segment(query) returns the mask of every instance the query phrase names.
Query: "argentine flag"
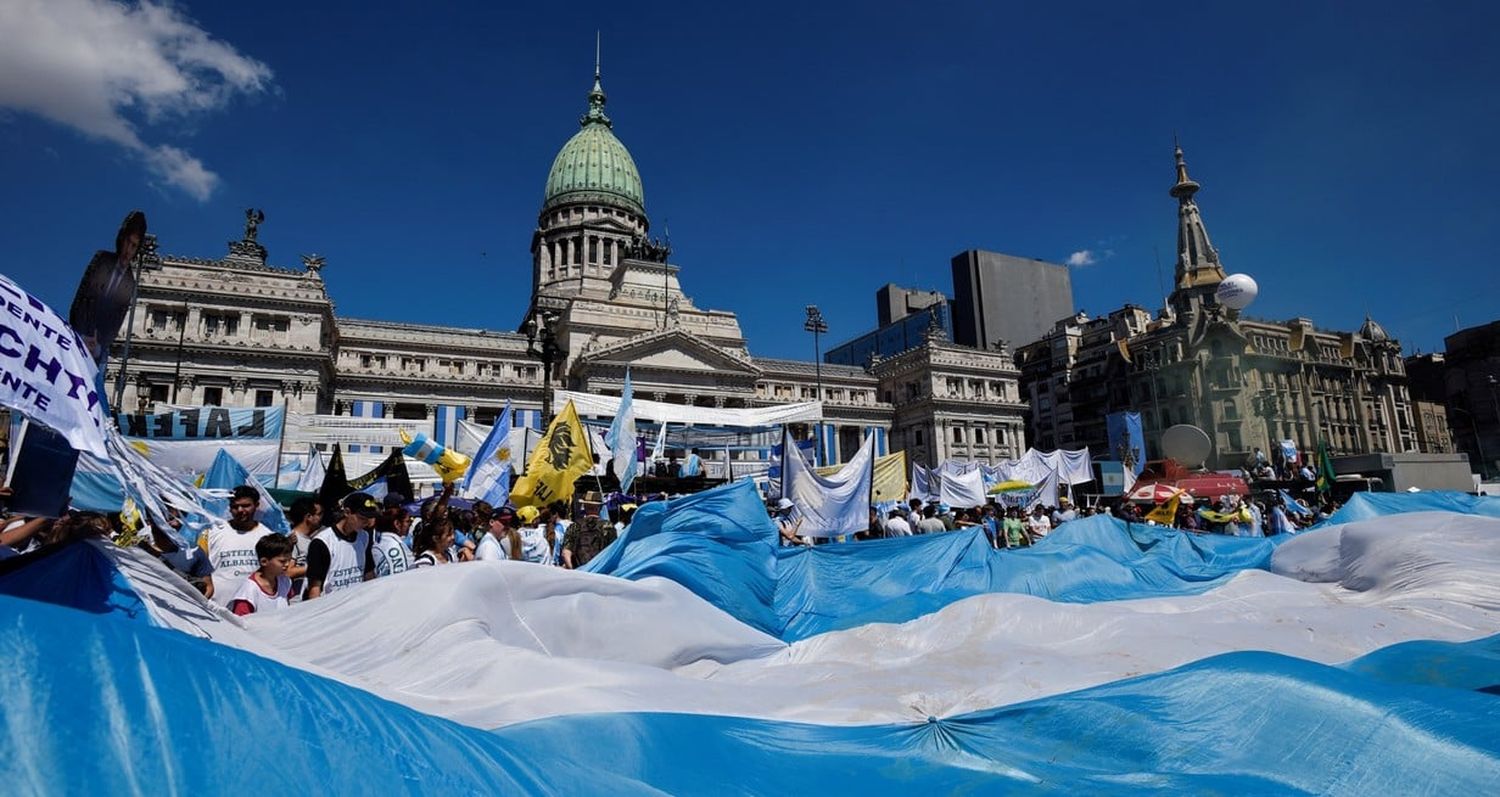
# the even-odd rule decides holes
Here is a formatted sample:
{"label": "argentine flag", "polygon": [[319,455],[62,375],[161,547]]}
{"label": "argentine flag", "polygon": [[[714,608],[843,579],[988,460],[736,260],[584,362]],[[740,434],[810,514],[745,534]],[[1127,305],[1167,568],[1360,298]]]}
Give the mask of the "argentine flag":
{"label": "argentine flag", "polygon": [[[1439,491],[1410,494],[1359,493],[1326,522],[1292,536],[1247,539],[1144,526],[1101,515],[1063,523],[1029,549],[995,550],[979,528],[831,546],[778,547],[779,534],[752,482],[642,505],[616,541],[577,570],[498,562],[431,567],[355,585],[314,607],[259,613],[247,623],[226,615],[143,551],[88,539],[6,561],[0,588],[0,727],[13,728],[0,773],[15,793],[93,793],[158,783],[180,792],[225,792],[264,770],[334,795],[367,793],[372,782],[422,793],[803,795],[1019,794],[1482,795],[1500,792],[1500,500]],[[157,746],[150,756],[117,741],[126,715],[195,743]],[[267,734],[251,722],[225,722],[271,704],[296,734]],[[546,689],[497,689],[494,683],[538,672],[562,672]],[[464,766],[389,754],[391,750],[465,750]],[[577,739],[604,739],[578,767]]]}
{"label": "argentine flag", "polygon": [[633,389],[629,370],[627,367],[620,405],[606,437],[607,448],[612,452],[613,467],[620,484],[620,492],[628,492],[637,474],[639,467],[636,457],[636,427],[633,406]]}
{"label": "argentine flag", "polygon": [[476,453],[462,482],[462,495],[474,499],[483,500],[494,506],[501,506],[508,500],[513,467],[513,462],[508,439],[512,424],[512,405],[508,400],[504,409]]}

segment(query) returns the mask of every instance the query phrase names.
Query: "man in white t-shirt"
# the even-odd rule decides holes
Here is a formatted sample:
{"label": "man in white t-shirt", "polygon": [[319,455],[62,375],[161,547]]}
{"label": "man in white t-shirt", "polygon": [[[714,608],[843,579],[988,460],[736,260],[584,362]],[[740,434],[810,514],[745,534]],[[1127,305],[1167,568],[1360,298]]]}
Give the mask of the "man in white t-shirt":
{"label": "man in white t-shirt", "polygon": [[1027,528],[1033,541],[1040,540],[1049,534],[1052,529],[1052,524],[1041,504],[1034,507],[1032,514],[1027,518]]}
{"label": "man in white t-shirt", "polygon": [[309,544],[304,600],[310,600],[355,586],[374,577],[375,571],[368,530],[380,512],[379,504],[367,493],[357,492],[349,495],[342,502],[343,514],[335,524],[320,531]]}
{"label": "man in white t-shirt", "polygon": [[227,524],[215,523],[200,540],[211,567],[214,586],[212,599],[218,604],[227,606],[246,578],[260,566],[255,546],[261,537],[274,533],[254,518],[259,505],[259,494],[253,487],[242,485],[234,489],[230,503],[230,516]]}

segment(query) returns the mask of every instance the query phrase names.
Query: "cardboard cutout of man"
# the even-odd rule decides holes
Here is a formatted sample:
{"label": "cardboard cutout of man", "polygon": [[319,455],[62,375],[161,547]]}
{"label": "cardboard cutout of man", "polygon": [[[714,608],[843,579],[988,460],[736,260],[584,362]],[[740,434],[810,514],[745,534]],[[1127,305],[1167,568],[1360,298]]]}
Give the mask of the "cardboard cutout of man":
{"label": "cardboard cutout of man", "polygon": [[132,268],[136,254],[147,232],[147,222],[143,211],[133,210],[125,217],[118,232],[114,251],[97,251],[84,272],[69,312],[69,324],[85,342],[90,356],[103,372],[113,342],[120,330],[135,293],[136,283]]}

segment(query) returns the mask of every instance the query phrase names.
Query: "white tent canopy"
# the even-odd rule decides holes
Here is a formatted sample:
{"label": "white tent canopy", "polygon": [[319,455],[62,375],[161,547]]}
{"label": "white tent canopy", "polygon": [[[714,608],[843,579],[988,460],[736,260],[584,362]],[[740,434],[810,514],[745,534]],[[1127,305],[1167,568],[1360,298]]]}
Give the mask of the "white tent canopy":
{"label": "white tent canopy", "polygon": [[[673,424],[696,424],[745,428],[768,427],[791,423],[820,421],[823,417],[822,404],[816,401],[785,404],[767,407],[733,408],[701,407],[645,400],[637,396],[632,400],[636,419]],[[561,407],[571,400],[580,414],[612,418],[618,411],[621,398],[557,389],[554,393],[554,407]]]}

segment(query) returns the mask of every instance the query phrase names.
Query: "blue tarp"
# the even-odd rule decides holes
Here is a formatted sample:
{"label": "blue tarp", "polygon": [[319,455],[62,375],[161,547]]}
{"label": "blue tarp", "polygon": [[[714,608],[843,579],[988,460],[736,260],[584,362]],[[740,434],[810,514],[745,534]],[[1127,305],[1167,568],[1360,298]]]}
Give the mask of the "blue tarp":
{"label": "blue tarp", "polygon": [[416,712],[349,686],[205,640],[80,611],[0,597],[0,667],[0,722],[9,731],[0,780],[17,793],[229,793],[263,789],[267,782],[312,785],[320,794],[472,793],[606,795],[741,793],[897,795],[971,793],[1046,794],[1494,794],[1500,785],[1500,699],[1482,690],[1500,683],[1500,638],[1465,644],[1417,643],[1387,648],[1341,669],[1266,653],[1231,653],[1158,674],[997,709],[914,723],[868,726],[825,726],[706,715],[623,713],[554,717],[487,732]]}
{"label": "blue tarp", "polygon": [[1025,593],[1067,603],[1190,594],[1204,591],[1242,569],[1266,567],[1277,542],[1269,539],[1198,535],[1098,516],[1068,523],[1030,549],[995,551],[978,530],[802,548],[778,548],[776,531],[752,485],[744,481],[683,498],[644,505],[620,539],[585,569],[632,579],[658,575],[676,581],[746,624],[789,641],[872,622],[905,622],[974,595],[999,592]]}

